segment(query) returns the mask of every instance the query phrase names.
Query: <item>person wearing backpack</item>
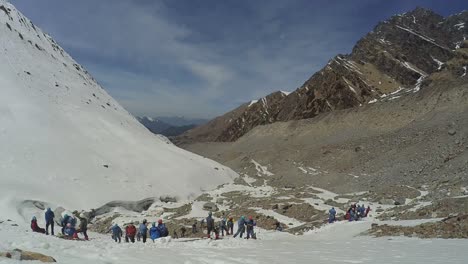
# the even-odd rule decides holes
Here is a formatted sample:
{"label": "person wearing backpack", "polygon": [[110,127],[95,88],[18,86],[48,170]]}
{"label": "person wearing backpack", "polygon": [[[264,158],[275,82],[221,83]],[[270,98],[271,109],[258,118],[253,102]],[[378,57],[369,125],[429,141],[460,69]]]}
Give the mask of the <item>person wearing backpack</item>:
{"label": "person wearing backpack", "polygon": [[70,220],[71,217],[67,214],[64,214],[62,219],[61,222],[62,229],[61,230],[62,234],[65,235],[65,229]]}
{"label": "person wearing backpack", "polygon": [[84,235],[84,239],[87,240],[89,239],[87,233],[87,231],[88,221],[83,213],[81,213],[79,217],[80,221],[80,223],[79,227],[77,231],[77,233],[82,233]]}
{"label": "person wearing backpack", "polygon": [[233,229],[234,223],[233,218],[234,217],[230,216],[227,221],[227,226],[228,232],[227,230],[227,235],[231,234],[231,235],[235,234],[233,233]]}
{"label": "person wearing backpack", "polygon": [[214,220],[212,216],[212,212],[209,212],[207,219],[206,217],[207,233],[207,237],[210,238],[211,236],[211,234],[214,230]]}
{"label": "person wearing backpack", "polygon": [[54,221],[55,215],[51,208],[47,208],[46,213],[45,211],[46,229],[46,235],[49,235],[49,225],[51,228],[51,235],[54,236]]}
{"label": "person wearing backpack", "polygon": [[224,217],[223,216],[219,223],[219,228],[221,232],[221,234],[224,238],[224,232],[226,232],[226,235],[229,235],[229,231],[227,227],[227,219]]}
{"label": "person wearing backpack", "polygon": [[112,233],[112,237],[115,241],[116,242],[121,243],[122,232],[121,228],[117,225],[119,224],[115,224],[111,229]]}
{"label": "person wearing backpack", "polygon": [[146,243],[148,230],[147,224],[147,220],[145,218],[142,223],[139,226],[139,231],[138,233],[141,238],[142,238],[142,242],[145,243]]}
{"label": "person wearing backpack", "polygon": [[329,211],[329,217],[328,222],[331,223],[335,222],[336,220],[336,211],[334,207],[332,207]]}
{"label": "person wearing backpack", "polygon": [[245,216],[241,216],[241,217],[238,222],[238,228],[236,234],[235,233],[233,237],[236,238],[238,234],[239,236],[240,234],[240,238],[242,238],[242,237],[245,232],[245,226],[246,222],[245,220]]}
{"label": "person wearing backpack", "polygon": [[245,223],[247,227],[247,234],[246,239],[253,238],[251,239],[256,239],[254,232],[254,226],[256,226],[256,222],[254,221],[252,216],[249,216],[249,218]]}
{"label": "person wearing backpack", "polygon": [[156,222],[155,224],[153,221],[152,226],[149,231],[150,235],[150,238],[153,242],[157,239],[161,237],[160,231],[158,227],[156,227]]}
{"label": "person wearing backpack", "polygon": [[167,237],[169,234],[169,232],[167,228],[163,222],[162,219],[160,219],[158,220],[158,224],[157,228],[159,229],[160,237]]}
{"label": "person wearing backpack", "polygon": [[125,229],[126,234],[125,239],[125,240],[128,244],[131,240],[132,243],[135,243],[136,229],[136,227],[132,224],[134,223],[130,223]]}

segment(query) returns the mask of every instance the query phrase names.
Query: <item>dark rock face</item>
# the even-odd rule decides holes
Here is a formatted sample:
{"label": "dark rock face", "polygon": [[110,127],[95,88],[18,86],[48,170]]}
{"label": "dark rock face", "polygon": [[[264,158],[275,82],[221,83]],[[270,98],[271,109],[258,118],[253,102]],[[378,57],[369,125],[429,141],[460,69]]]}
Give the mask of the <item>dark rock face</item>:
{"label": "dark rock face", "polygon": [[[349,55],[339,55],[329,61],[325,67],[310,78],[299,88],[290,94],[275,92],[253,103],[247,104],[190,131],[175,139],[176,143],[199,141],[235,141],[256,126],[268,124],[276,122],[311,118],[325,112],[356,107],[381,100],[390,100],[411,92],[416,92],[425,86],[424,80],[436,72],[447,71],[456,76],[462,76],[464,63],[468,60],[468,53],[464,51],[465,40],[468,35],[468,25],[462,24],[468,22],[468,11],[445,18],[427,9],[418,8],[408,13],[394,16],[388,20],[380,23],[369,33],[357,43]],[[455,66],[447,62],[458,58],[459,62]]]}

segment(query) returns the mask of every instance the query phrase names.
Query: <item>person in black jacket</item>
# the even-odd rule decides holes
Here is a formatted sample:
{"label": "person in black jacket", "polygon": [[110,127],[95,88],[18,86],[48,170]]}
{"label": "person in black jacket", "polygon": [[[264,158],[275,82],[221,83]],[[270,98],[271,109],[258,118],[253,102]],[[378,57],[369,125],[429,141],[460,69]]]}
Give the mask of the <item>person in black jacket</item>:
{"label": "person in black jacket", "polygon": [[214,230],[214,219],[212,218],[212,214],[210,211],[207,218],[206,217],[207,233],[207,237],[210,238],[211,236],[211,234]]}

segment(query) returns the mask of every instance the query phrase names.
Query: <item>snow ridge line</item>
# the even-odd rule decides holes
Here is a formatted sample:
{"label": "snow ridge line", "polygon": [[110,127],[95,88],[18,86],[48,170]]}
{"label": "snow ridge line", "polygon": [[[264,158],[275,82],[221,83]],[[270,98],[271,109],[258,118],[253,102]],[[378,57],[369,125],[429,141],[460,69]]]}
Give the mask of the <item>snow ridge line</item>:
{"label": "snow ridge line", "polygon": [[448,51],[452,51],[449,48],[442,46],[436,43],[435,40],[417,33],[410,29],[402,27],[398,25],[396,25],[396,27],[406,31],[414,35],[419,37],[424,40],[436,46]]}

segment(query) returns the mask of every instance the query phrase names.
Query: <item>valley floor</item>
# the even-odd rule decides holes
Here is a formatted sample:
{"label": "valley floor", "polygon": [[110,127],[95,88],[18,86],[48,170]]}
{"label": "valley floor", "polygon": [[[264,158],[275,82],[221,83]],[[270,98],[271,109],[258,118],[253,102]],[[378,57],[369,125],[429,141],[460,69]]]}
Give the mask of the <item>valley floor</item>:
{"label": "valley floor", "polygon": [[[119,244],[113,242],[109,236],[91,234],[92,240],[88,242],[62,240],[57,238],[26,232],[26,227],[14,227],[6,222],[0,225],[0,251],[9,250],[17,248],[39,252],[54,257],[60,263],[130,263],[134,264],[155,262],[162,263],[270,263],[421,263],[468,263],[468,240],[446,239],[422,239],[398,237],[376,238],[358,235],[370,228],[371,223],[378,221],[371,219],[367,221],[349,223],[341,222],[326,226],[309,232],[303,236],[294,236],[290,234],[260,230],[256,241],[250,240],[227,238],[218,241],[204,239],[202,240],[164,239],[155,243],[151,242],[144,245],[140,243],[130,244],[123,243]],[[21,263],[15,260],[0,259],[0,263]],[[416,224],[416,222],[404,222],[400,224]]]}

